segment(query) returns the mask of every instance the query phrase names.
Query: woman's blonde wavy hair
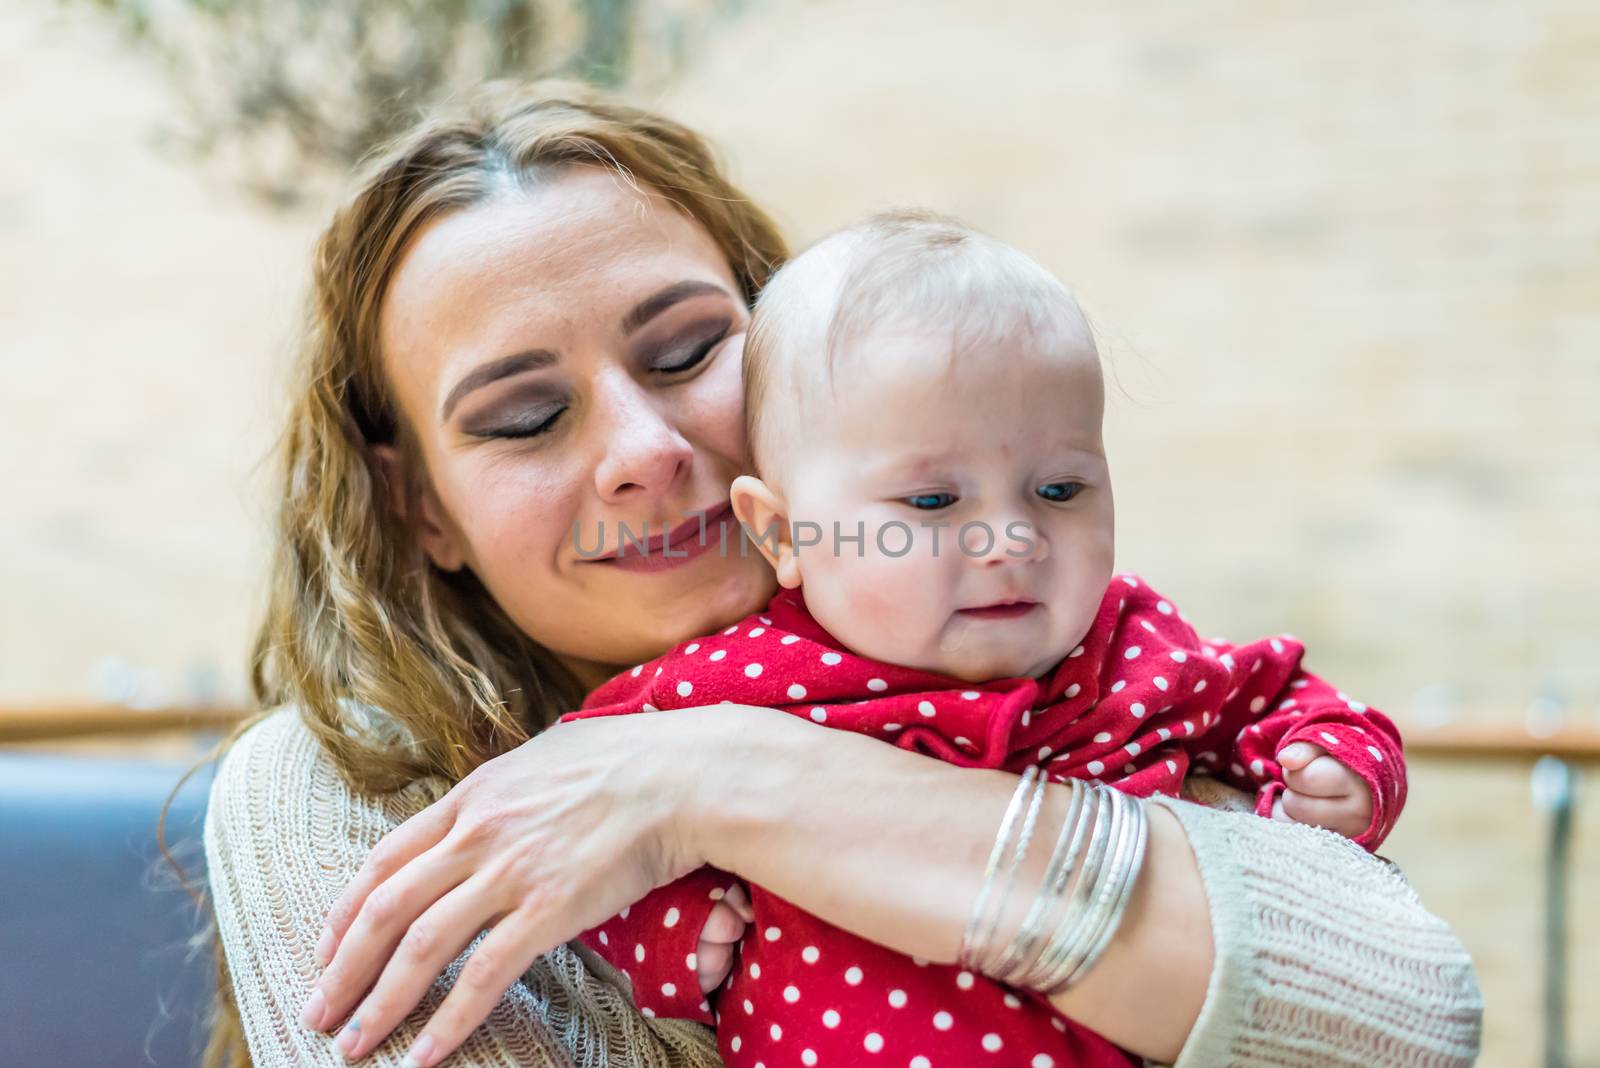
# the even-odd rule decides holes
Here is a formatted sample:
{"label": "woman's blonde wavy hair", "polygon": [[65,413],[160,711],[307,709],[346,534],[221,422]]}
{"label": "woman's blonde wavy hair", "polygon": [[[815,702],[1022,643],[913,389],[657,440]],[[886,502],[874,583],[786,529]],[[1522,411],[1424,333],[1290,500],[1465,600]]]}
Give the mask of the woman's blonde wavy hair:
{"label": "woman's blonde wavy hair", "polygon": [[[369,158],[316,247],[308,323],[279,449],[277,530],[266,612],[253,649],[252,686],[260,710],[293,704],[347,780],[359,791],[382,794],[429,775],[456,782],[477,766],[525,741],[585,696],[570,671],[514,625],[470,571],[447,573],[431,566],[405,520],[418,498],[422,465],[381,370],[378,321],[384,295],[413,237],[433,219],[532,184],[573,163],[602,166],[670,201],[705,228],[726,258],[749,303],[788,254],[775,223],[727,180],[708,145],[692,131],[662,116],[621,103],[579,83],[491,83],[437,110]],[[212,1067],[249,1064],[223,954],[212,926],[220,985],[205,1062]],[[399,447],[411,484],[392,492],[372,454],[377,443]]]}

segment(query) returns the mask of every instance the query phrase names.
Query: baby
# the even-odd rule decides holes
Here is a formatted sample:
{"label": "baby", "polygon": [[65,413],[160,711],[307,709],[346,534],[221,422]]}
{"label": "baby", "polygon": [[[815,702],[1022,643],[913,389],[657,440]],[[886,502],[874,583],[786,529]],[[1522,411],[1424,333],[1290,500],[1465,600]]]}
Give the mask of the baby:
{"label": "baby", "polygon": [[[1085,317],[1061,284],[1025,254],[943,218],[898,212],[829,235],[780,270],[759,299],[743,357],[754,476],[740,476],[730,488],[734,512],[776,571],[781,589],[763,611],[611,679],[570,719],[730,702],[771,706],[958,764],[1105,782],[1131,794],[1176,793],[1192,768],[1254,793],[1259,814],[1323,826],[1374,850],[1392,827],[1406,797],[1401,744],[1392,722],[1301,669],[1302,645],[1286,635],[1242,645],[1199,638],[1184,616],[1135,575],[1113,573],[1113,492],[1102,437],[1103,389],[1100,363]],[[701,868],[583,935],[584,941],[629,976],[643,1012],[714,1023],[728,1065],[855,1064],[882,1053],[892,1065],[965,1065],[1003,1052],[1003,1064],[1128,1065],[1138,1060],[1052,1010],[1046,1000],[959,969],[909,958],[844,932],[729,874]]]}

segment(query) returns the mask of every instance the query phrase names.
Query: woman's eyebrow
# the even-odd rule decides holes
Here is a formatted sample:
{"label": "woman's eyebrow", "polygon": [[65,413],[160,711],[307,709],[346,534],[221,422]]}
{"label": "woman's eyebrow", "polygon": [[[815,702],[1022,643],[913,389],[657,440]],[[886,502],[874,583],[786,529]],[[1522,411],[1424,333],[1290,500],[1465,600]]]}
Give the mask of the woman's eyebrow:
{"label": "woman's eyebrow", "polygon": [[[441,406],[440,421],[444,423],[462,398],[474,390],[509,376],[551,365],[559,360],[556,354],[546,349],[534,349],[499,358],[473,369],[452,387]],[[709,295],[730,296],[724,288],[713,283],[697,280],[687,280],[670,285],[635,305],[621,320],[623,334],[631,334],[673,305],[696,296]]]}
{"label": "woman's eyebrow", "polygon": [[687,280],[670,285],[642,301],[626,314],[621,321],[623,335],[632,334],[656,316],[675,304],[695,296],[714,294],[726,297],[730,296],[724,288],[709,282],[697,280]]}
{"label": "woman's eyebrow", "polygon": [[558,356],[548,349],[534,349],[502,357],[476,367],[460,379],[445,398],[441,407],[440,422],[447,420],[454,408],[461,399],[472,391],[495,381],[529,370],[541,368],[558,362]]}

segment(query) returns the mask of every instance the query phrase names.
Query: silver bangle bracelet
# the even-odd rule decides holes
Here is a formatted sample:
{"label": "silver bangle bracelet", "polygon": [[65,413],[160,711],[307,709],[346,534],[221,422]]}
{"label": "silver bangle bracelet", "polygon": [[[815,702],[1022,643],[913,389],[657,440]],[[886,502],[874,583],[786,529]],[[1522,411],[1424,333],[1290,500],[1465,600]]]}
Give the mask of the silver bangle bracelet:
{"label": "silver bangle bracelet", "polygon": [[[1073,986],[1095,965],[1118,930],[1140,874],[1148,840],[1148,821],[1143,802],[1103,784],[1072,780],[1066,783],[1072,795],[1037,890],[1023,920],[1003,947],[994,946],[1013,887],[1034,833],[1049,778],[1037,767],[1029,767],[1024,773],[1003,818],[962,943],[960,964],[998,981],[1052,995]],[[1003,887],[996,896],[995,884],[1002,865],[1007,868]]]}
{"label": "silver bangle bracelet", "polygon": [[985,868],[984,878],[962,941],[960,962],[963,967],[978,968],[979,947],[977,937],[999,867],[1028,792],[1042,776],[1038,767],[1029,767],[1022,776],[1004,814],[999,832]]}
{"label": "silver bangle bracelet", "polygon": [[1074,932],[1082,938],[1061,962],[1061,968],[1037,989],[1049,994],[1058,993],[1077,983],[1098,960],[1120,925],[1144,861],[1147,826],[1144,804],[1117,791],[1114,847],[1115,851],[1106,869],[1106,876],[1096,888],[1085,923]]}
{"label": "silver bangle bracelet", "polygon": [[1071,894],[1067,914],[1051,935],[1033,980],[1036,989],[1055,988],[1075,964],[1088,933],[1096,922],[1092,907],[1095,891],[1102,880],[1106,861],[1110,850],[1114,820],[1120,809],[1116,792],[1102,785],[1094,789],[1096,804],[1093,816],[1094,820],[1087,852]]}
{"label": "silver bangle bracelet", "polygon": [[989,974],[998,980],[1016,985],[1033,970],[1043,949],[1045,932],[1053,928],[1045,922],[1062,904],[1083,840],[1087,822],[1080,817],[1089,800],[1089,789],[1083,781],[1073,779],[1066,784],[1071,792],[1071,798],[1040,889],[1016,936]]}
{"label": "silver bangle bracelet", "polygon": [[1089,910],[1090,921],[1085,930],[1082,943],[1076,947],[1068,968],[1064,962],[1060,980],[1046,988],[1052,992],[1067,989],[1085,974],[1103,950],[1118,925],[1126,903],[1123,890],[1131,886],[1128,877],[1135,850],[1140,841],[1139,824],[1144,811],[1138,802],[1118,792],[1112,842],[1113,854],[1107,868],[1107,876],[1095,890]]}
{"label": "silver bangle bracelet", "polygon": [[1004,919],[1007,904],[1010,900],[1016,877],[1026,855],[1048,783],[1042,769],[1036,780],[1002,892],[996,904],[991,926],[981,945],[984,949],[985,975],[992,965],[988,963],[992,956],[990,949],[994,944],[995,937]]}
{"label": "silver bangle bracelet", "polygon": [[1109,944],[1120,924],[1142,865],[1148,839],[1148,822],[1146,809],[1142,801],[1124,796],[1124,802],[1129,812],[1128,848],[1131,854],[1126,860],[1119,861],[1121,884],[1108,887],[1108,908],[1101,929],[1089,951],[1075,971],[1058,989],[1047,992],[1052,993],[1069,988],[1091,969]]}

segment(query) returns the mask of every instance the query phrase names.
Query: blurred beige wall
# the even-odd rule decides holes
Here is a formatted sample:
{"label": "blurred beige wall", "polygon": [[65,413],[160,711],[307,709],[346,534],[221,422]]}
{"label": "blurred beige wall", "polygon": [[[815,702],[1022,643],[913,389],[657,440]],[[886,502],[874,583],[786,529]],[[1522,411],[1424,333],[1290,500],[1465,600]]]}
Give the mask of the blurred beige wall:
{"label": "blurred beige wall", "polygon": [[[1590,0],[1314,4],[832,2],[762,2],[718,30],[682,79],[643,95],[712,136],[741,180],[802,242],[876,207],[916,203],[955,212],[1038,255],[1081,295],[1122,388],[1110,413],[1122,565],[1148,574],[1205,631],[1243,638],[1286,630],[1307,640],[1309,666],[1386,711],[1516,721],[1541,692],[1566,700],[1575,719],[1600,723],[1600,52],[1600,13]],[[266,479],[252,470],[268,444],[318,210],[269,215],[164,147],[157,136],[171,106],[159,78],[108,35],[40,0],[0,8],[0,124],[9,151],[0,178],[0,479],[0,702],[79,697],[137,684],[148,698],[180,697],[214,673],[224,693],[237,693],[263,553]],[[1488,1066],[1536,1063],[1540,829],[1522,770],[1417,765],[1410,809],[1387,850],[1476,952],[1490,1004]],[[1593,775],[1579,817],[1572,954],[1574,1064],[1600,1064],[1600,786]]]}
{"label": "blurred beige wall", "polygon": [[1425,683],[1448,684],[1462,703],[1501,716],[1547,685],[1594,711],[1600,698],[1600,174],[1600,12],[1587,0],[1525,4],[1015,3],[972,5],[921,2],[784,4],[734,25],[664,104],[726,146],[738,176],[804,239],[882,205],[917,202],[953,211],[1038,255],[1079,293],[1128,392],[1111,416],[1122,564],[1146,572],[1205,626],[1245,635],[1285,629],[1309,639],[1313,665],[1400,712]]}
{"label": "blurred beige wall", "polygon": [[162,80],[97,21],[66,17],[65,4],[28,0],[0,5],[0,131],[7,149],[0,173],[0,465],[0,702],[97,697],[106,688],[139,685],[150,701],[186,697],[197,678],[218,675],[225,695],[243,695],[244,650],[261,570],[265,479],[252,473],[268,446],[277,409],[269,400],[292,339],[316,219],[267,214],[215,179],[207,180],[169,144],[178,117]]}

